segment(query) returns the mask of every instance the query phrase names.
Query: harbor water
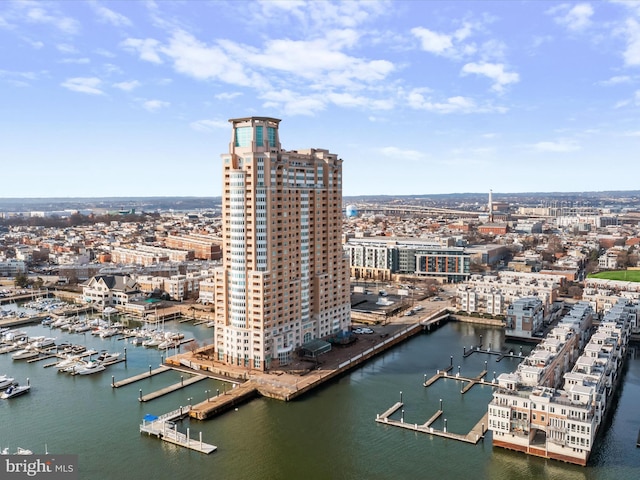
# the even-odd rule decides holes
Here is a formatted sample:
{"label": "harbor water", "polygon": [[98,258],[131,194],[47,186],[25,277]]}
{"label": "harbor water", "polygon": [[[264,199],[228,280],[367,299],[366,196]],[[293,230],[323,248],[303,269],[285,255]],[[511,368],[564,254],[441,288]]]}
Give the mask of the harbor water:
{"label": "harbor water", "polygon": [[[165,352],[133,345],[116,337],[102,339],[88,334],[71,334],[38,325],[18,327],[32,336],[45,335],[98,350],[127,353],[127,362],[111,365],[103,372],[88,376],[70,376],[42,366],[56,359],[30,363],[12,360],[11,354],[0,355],[0,374],[9,374],[22,384],[29,378],[32,392],[13,399],[0,401],[0,448],[27,448],[36,453],[49,453],[77,454],[80,479],[199,478],[224,479],[383,479],[416,478],[458,479],[470,476],[475,479],[640,479],[640,450],[635,446],[640,420],[637,407],[640,396],[640,356],[631,351],[611,417],[599,439],[589,465],[585,468],[492,448],[490,431],[476,446],[374,422],[377,416],[402,399],[404,406],[391,417],[412,424],[422,424],[442,406],[443,414],[432,426],[442,430],[446,418],[448,431],[466,434],[486,412],[492,389],[489,385],[476,385],[463,395],[460,389],[466,384],[453,378],[441,379],[426,389],[422,383],[439,369],[452,365],[451,375],[474,377],[487,368],[487,379],[516,368],[521,344],[506,342],[500,329],[450,322],[435,331],[419,335],[303,397],[289,403],[259,398],[208,421],[184,420],[176,425],[185,434],[188,427],[192,438],[216,445],[219,449],[208,456],[140,434],[139,425],[146,414],[160,415],[191,403],[197,403],[233,387],[229,383],[208,379],[149,402],[138,402],[141,389],[143,395],[175,383],[185,374],[171,371],[116,389],[111,387],[112,375],[117,381],[158,367]],[[172,321],[165,326],[205,343],[212,336],[211,328]],[[497,357],[479,351],[463,359],[463,351],[482,342],[483,349],[512,349],[515,355],[496,362]],[[523,345],[523,356],[531,348]]]}

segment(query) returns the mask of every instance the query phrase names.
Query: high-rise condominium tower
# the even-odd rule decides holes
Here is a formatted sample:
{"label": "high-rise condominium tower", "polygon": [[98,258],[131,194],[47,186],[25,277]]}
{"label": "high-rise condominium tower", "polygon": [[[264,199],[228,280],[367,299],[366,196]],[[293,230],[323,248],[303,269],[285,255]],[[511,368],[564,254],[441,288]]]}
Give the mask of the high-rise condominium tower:
{"label": "high-rise condominium tower", "polygon": [[350,327],[349,265],[341,244],[342,224],[342,160],[327,150],[311,149],[300,151],[286,151],[281,149],[278,130],[280,120],[266,117],[230,119],[233,130],[228,154],[222,154],[223,172],[222,214],[223,228],[223,266],[216,271],[214,348],[218,362],[253,369],[264,370],[290,362],[298,346]]}

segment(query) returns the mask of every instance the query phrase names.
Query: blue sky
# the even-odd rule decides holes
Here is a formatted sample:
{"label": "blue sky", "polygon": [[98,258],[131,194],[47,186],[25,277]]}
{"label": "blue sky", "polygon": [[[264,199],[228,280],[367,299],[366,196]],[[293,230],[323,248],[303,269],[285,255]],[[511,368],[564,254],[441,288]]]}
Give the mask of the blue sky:
{"label": "blue sky", "polygon": [[4,1],[0,3],[0,197],[97,196],[219,196],[221,192],[221,153],[227,151],[231,133],[227,119],[254,115],[281,118],[280,137],[284,149],[325,148],[343,157],[344,195],[379,194],[425,194],[466,192],[595,191],[640,189],[640,1],[555,2],[551,1],[410,1],[348,2],[302,1]]}

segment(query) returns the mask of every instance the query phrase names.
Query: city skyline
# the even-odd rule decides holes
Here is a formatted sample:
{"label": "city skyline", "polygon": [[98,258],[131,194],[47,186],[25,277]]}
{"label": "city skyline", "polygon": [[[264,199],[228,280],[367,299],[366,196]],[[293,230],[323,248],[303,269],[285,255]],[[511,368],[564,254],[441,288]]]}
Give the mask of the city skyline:
{"label": "city skyline", "polygon": [[480,192],[538,192],[636,190],[637,155],[640,145],[640,2],[615,0],[608,2],[277,2],[53,2],[11,1],[0,4],[2,119],[0,125],[0,155],[4,160],[2,197],[208,196],[222,196],[221,156],[229,147],[230,118],[265,116],[287,120],[281,140],[287,149],[326,148],[343,158],[343,196]]}

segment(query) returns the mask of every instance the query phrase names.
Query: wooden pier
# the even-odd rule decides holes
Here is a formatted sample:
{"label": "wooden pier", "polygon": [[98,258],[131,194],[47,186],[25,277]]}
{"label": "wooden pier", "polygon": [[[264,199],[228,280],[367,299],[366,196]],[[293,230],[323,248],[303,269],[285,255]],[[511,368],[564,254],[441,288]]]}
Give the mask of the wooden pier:
{"label": "wooden pier", "polygon": [[161,366],[151,371],[151,369],[147,372],[142,373],[117,382],[112,382],[112,388],[118,388],[145,379],[158,374],[171,370],[171,368],[166,366]]}
{"label": "wooden pier", "polygon": [[403,402],[398,402],[382,414],[377,415],[375,421],[384,424],[441,437],[447,438],[467,443],[476,444],[484,437],[484,434],[487,430],[487,425],[488,413],[486,413],[474,427],[466,434],[457,434],[446,430],[446,419],[445,422],[445,428],[442,430],[436,429],[430,426],[443,414],[443,410],[439,410],[423,424],[411,423],[404,422],[404,419],[398,420],[389,419],[389,416],[394,413],[403,406]]}
{"label": "wooden pier", "polygon": [[166,387],[146,395],[138,397],[140,402],[145,402],[150,401],[180,389],[208,378],[203,375],[194,375],[193,377],[186,379],[186,380],[182,378],[180,382]]}
{"label": "wooden pier", "polygon": [[156,418],[150,419],[143,419],[143,423],[140,426],[140,432],[155,436],[164,441],[203,453],[209,454],[216,450],[216,446],[202,442],[202,432],[200,432],[199,440],[191,439],[189,429],[186,434],[177,431],[177,425],[170,423],[189,414],[190,406],[185,406]]}
{"label": "wooden pier", "polygon": [[474,385],[478,384],[489,385],[493,387],[498,385],[495,381],[486,381],[484,378],[488,372],[485,370],[475,377],[466,377],[459,375],[461,374],[450,375],[447,370],[438,370],[436,374],[423,383],[423,387],[429,387],[439,379],[442,378],[450,378],[454,380],[459,380],[468,383],[461,389],[461,393],[463,394],[470,390]]}
{"label": "wooden pier", "polygon": [[251,380],[242,384],[236,386],[230,390],[225,390],[223,393],[210,398],[205,401],[193,406],[189,414],[191,417],[202,420],[212,417],[230,409],[258,395],[258,388]]}

